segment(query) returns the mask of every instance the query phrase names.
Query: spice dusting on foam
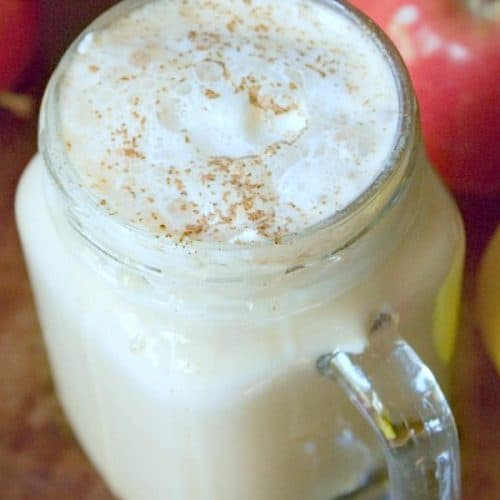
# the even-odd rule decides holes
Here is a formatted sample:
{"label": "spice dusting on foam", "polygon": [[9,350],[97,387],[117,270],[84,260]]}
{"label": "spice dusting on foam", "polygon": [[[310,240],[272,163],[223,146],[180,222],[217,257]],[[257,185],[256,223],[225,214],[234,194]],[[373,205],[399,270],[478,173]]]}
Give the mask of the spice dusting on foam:
{"label": "spice dusting on foam", "polygon": [[158,235],[181,241],[199,240],[208,242],[244,244],[262,240],[279,241],[285,235],[301,231],[341,210],[367,189],[380,172],[394,144],[399,112],[396,86],[389,67],[368,36],[339,15],[318,4],[299,0],[288,1],[284,16],[283,3],[275,0],[223,0],[215,2],[198,0],[156,0],[84,37],[67,71],[61,89],[61,123],[68,156],[81,177],[83,186],[95,195],[100,207],[112,216]]}

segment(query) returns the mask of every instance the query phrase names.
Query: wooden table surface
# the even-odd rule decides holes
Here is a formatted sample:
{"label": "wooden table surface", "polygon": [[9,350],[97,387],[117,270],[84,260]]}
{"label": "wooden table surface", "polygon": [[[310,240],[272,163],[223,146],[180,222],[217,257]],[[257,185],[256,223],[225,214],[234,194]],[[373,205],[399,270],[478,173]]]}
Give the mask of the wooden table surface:
{"label": "wooden table surface", "polygon": [[[113,498],[78,446],[62,414],[54,393],[15,226],[13,210],[15,188],[23,168],[36,150],[36,114],[29,120],[21,121],[0,110],[0,500],[107,500]],[[500,378],[494,370],[482,347],[478,334],[474,329],[471,308],[475,271],[480,253],[500,216],[500,200],[459,200],[464,215],[469,239],[463,321],[454,367],[454,385],[453,404],[461,439],[463,476],[463,499],[500,499]],[[65,45],[96,13],[113,2],[109,0],[87,0],[83,14],[80,2],[44,0],[45,13],[42,45],[44,57],[39,56],[24,87],[38,102],[49,71]]]}

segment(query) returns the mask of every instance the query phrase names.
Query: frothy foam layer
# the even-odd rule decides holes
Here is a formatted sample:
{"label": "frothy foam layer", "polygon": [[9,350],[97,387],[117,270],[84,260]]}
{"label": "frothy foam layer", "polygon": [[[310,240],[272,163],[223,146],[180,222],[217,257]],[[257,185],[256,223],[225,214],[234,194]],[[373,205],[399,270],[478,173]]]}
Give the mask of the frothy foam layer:
{"label": "frothy foam layer", "polygon": [[61,127],[70,161],[82,177],[82,184],[94,193],[100,206],[110,214],[153,233],[181,240],[198,240],[227,243],[244,243],[267,239],[279,240],[285,235],[303,230],[344,208],[368,188],[381,171],[394,143],[398,120],[398,94],[391,70],[371,39],[349,21],[322,6],[307,1],[245,0],[155,0],[100,30],[84,36],[61,84]]}

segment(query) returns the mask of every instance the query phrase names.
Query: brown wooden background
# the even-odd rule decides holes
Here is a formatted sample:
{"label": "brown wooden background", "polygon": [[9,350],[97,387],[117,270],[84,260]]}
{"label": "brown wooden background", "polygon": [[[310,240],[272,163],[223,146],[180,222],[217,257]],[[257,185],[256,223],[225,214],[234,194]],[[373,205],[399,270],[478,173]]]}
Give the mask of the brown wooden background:
{"label": "brown wooden background", "polygon": [[[106,500],[112,497],[77,445],[65,421],[54,395],[13,218],[13,206],[16,183],[26,163],[36,150],[36,116],[23,122],[0,110],[0,500]],[[466,221],[469,242],[463,326],[460,336],[454,371],[455,386],[453,402],[462,442],[463,485],[465,499],[500,499],[500,380],[485,354],[473,325],[471,310],[474,287],[474,274],[479,256],[494,227],[500,220],[500,200],[460,199],[459,203]],[[42,0],[44,11],[40,52],[25,78],[20,90],[30,93],[38,103],[47,77],[65,47],[85,25],[99,13],[114,2],[110,0]]]}

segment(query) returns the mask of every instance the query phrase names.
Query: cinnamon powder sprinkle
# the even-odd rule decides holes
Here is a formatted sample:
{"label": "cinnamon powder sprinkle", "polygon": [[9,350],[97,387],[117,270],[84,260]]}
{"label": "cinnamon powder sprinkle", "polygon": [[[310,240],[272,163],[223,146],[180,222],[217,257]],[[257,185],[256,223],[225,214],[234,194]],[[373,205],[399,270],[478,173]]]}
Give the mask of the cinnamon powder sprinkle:
{"label": "cinnamon powder sprinkle", "polygon": [[227,22],[226,27],[230,32],[234,32],[237,24],[235,18],[228,23]]}
{"label": "cinnamon powder sprinkle", "polygon": [[214,99],[220,97],[220,94],[215,91],[211,89],[207,88],[208,89],[204,89],[204,92],[205,96],[211,99]]}
{"label": "cinnamon powder sprinkle", "polygon": [[123,148],[123,154],[129,158],[133,158],[140,159],[144,160],[146,158],[145,155],[135,149],[131,148]]}
{"label": "cinnamon powder sprinkle", "polygon": [[326,72],[316,66],[315,66],[311,64],[305,64],[306,68],[307,67],[313,71],[317,72],[322,78],[326,78],[327,74]]}
{"label": "cinnamon powder sprinkle", "polygon": [[[117,95],[125,96],[123,101],[114,102],[109,114],[115,114],[116,102],[125,104],[116,114],[119,118],[106,130],[109,135],[102,139],[108,148],[96,165],[107,179],[100,179],[100,196],[112,196],[115,189],[124,199],[124,211],[130,220],[144,222],[163,237],[197,240],[219,233],[232,239],[248,229],[272,241],[280,243],[282,236],[300,227],[300,221],[309,219],[308,210],[321,214],[331,199],[313,199],[307,210],[286,200],[293,199],[294,191],[282,193],[289,183],[281,181],[287,162],[300,166],[301,156],[309,154],[297,138],[308,133],[307,95],[299,100],[295,91],[334,73],[341,59],[318,42],[308,40],[306,29],[281,37],[274,34],[289,27],[286,22],[279,26],[272,12],[259,2],[238,17],[229,3],[202,1],[202,9],[214,11],[215,26],[203,19],[190,3],[178,0],[186,24],[175,36],[178,38],[170,45],[158,41],[160,26],[153,37],[144,32],[149,23],[138,26],[139,39],[131,43],[124,37],[125,50],[140,50],[141,63],[125,70],[117,63],[109,80],[115,82]],[[196,82],[199,85],[192,100],[195,112],[206,111],[206,123],[210,128],[210,104],[202,99],[199,105],[199,92],[209,100],[233,98],[237,114],[241,107],[245,135],[248,126],[248,142],[238,150],[239,138],[231,142],[232,136],[224,128],[219,136],[204,136],[198,145],[199,129],[191,129],[191,116],[184,123],[184,107],[190,111],[189,95]],[[99,78],[104,82],[108,67],[88,63],[101,59],[87,59],[85,65],[92,74],[101,71]],[[115,205],[114,198],[97,198],[99,206]],[[358,91],[354,84],[345,83],[349,94]],[[273,131],[267,135],[258,128],[263,124]],[[228,127],[240,119],[228,116]],[[73,146],[68,140],[65,145],[69,152]],[[151,82],[152,91],[141,82]],[[177,104],[183,100],[177,117]],[[156,71],[162,78],[156,83]],[[171,135],[163,142],[163,134]],[[216,105],[227,105],[219,100]],[[219,126],[215,119],[214,131]],[[239,122],[234,128],[239,133]]]}

